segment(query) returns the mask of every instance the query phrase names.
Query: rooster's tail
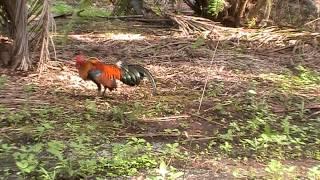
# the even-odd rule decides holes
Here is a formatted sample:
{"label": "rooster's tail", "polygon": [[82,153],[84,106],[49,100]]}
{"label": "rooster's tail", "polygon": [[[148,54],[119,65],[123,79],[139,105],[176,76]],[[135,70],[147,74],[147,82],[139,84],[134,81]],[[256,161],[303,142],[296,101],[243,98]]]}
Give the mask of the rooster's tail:
{"label": "rooster's tail", "polygon": [[156,83],[154,78],[150,72],[145,68],[139,65],[128,65],[121,62],[119,62],[116,64],[120,67],[122,71],[120,81],[121,81],[125,84],[129,85],[130,86],[134,86],[139,85],[141,80],[145,77],[147,77],[150,82],[151,82],[153,90],[153,95],[157,94],[156,93]]}

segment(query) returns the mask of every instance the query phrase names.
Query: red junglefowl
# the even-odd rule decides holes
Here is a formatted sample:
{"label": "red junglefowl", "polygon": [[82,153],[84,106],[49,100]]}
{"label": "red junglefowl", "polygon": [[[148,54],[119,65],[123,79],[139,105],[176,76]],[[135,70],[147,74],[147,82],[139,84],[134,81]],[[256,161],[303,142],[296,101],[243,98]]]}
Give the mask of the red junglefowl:
{"label": "red junglefowl", "polygon": [[101,61],[97,58],[91,57],[87,59],[84,55],[78,55],[75,57],[76,63],[76,67],[79,72],[79,76],[84,80],[91,80],[97,85],[98,95],[99,97],[101,94],[101,86],[105,87],[102,96],[104,96],[107,88],[111,91],[117,88],[116,80],[119,80],[125,84],[131,86],[137,86],[144,77],[147,77],[151,83],[153,88],[153,95],[157,94],[156,93],[156,84],[154,79],[152,75],[148,70],[143,67],[139,65],[133,64],[126,64],[120,61],[116,64],[106,64]]}

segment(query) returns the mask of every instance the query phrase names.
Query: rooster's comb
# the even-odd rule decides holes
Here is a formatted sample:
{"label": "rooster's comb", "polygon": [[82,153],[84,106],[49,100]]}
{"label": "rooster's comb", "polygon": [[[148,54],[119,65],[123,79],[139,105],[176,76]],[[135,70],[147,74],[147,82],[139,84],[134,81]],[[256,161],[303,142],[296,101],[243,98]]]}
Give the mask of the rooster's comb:
{"label": "rooster's comb", "polygon": [[85,60],[85,56],[81,54],[77,55],[75,57],[76,62],[79,63],[84,61]]}

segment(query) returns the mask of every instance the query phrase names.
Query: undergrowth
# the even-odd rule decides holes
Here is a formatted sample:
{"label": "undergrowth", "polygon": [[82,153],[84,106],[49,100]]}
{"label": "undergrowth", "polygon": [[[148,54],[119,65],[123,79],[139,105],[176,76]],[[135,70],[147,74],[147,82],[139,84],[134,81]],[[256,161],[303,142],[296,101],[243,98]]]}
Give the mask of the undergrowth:
{"label": "undergrowth", "polygon": [[61,14],[71,14],[80,10],[83,10],[83,12],[81,12],[81,16],[84,17],[106,17],[111,15],[111,12],[110,12],[103,8],[99,8],[94,6],[89,3],[89,4],[84,1],[81,3],[76,7],[74,7],[68,4],[64,1],[55,1],[53,4],[52,9],[51,11],[56,14],[60,15]]}
{"label": "undergrowth", "polygon": [[[40,177],[44,179],[69,178],[74,178],[134,176],[143,171],[151,179],[170,177],[174,179],[182,175],[181,169],[175,167],[179,161],[189,163],[190,153],[184,149],[189,147],[182,137],[160,146],[141,138],[135,138],[134,134],[122,139],[117,138],[124,128],[134,127],[142,130],[148,126],[140,124],[139,119],[183,114],[185,110],[183,105],[177,106],[170,94],[168,98],[162,97],[162,101],[147,105],[141,102],[129,103],[120,103],[102,110],[96,102],[91,100],[84,101],[80,113],[63,107],[45,106],[31,108],[27,102],[19,111],[13,112],[3,106],[0,110],[0,124],[10,129],[17,129],[2,137],[0,152],[2,158],[9,162],[1,172],[6,178],[14,175],[24,178]],[[225,158],[253,159],[268,164],[264,171],[269,178],[291,177],[296,176],[294,172],[295,167],[283,165],[281,160],[306,158],[320,160],[320,135],[319,130],[320,120],[317,116],[309,118],[308,110],[294,96],[290,99],[283,100],[286,105],[299,107],[298,111],[291,112],[281,115],[273,113],[269,101],[274,96],[259,97],[256,89],[252,86],[241,100],[229,98],[229,102],[216,103],[212,110],[217,116],[211,119],[212,123],[220,118],[226,118],[222,122],[225,126],[218,129],[206,132],[212,139],[204,146],[199,142],[193,152],[205,157],[214,159]],[[180,122],[178,127],[159,129],[159,133],[170,134],[183,134],[183,130],[193,126],[187,122]],[[306,176],[316,178],[319,174],[319,166],[309,168]],[[224,93],[221,86],[216,92],[207,92],[214,97],[218,97]],[[24,87],[26,93],[34,93],[38,90],[31,85]],[[236,177],[242,174],[236,170],[232,173]]]}

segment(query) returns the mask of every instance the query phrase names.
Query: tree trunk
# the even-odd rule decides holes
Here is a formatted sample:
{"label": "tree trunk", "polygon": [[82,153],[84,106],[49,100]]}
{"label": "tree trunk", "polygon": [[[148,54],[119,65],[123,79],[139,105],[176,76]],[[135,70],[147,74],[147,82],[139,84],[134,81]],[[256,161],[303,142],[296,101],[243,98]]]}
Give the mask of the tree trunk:
{"label": "tree trunk", "polygon": [[[50,0],[0,0],[1,15],[0,16],[4,19],[4,23],[9,23],[8,27],[6,27],[9,31],[8,35],[13,41],[13,46],[10,52],[10,59],[9,64],[13,69],[17,69],[26,71],[32,67],[32,62],[29,58],[29,52],[32,51],[41,50],[40,55],[38,66],[39,73],[40,72],[45,69],[46,62],[48,61],[50,56],[49,47],[50,43],[52,44],[54,49],[53,41],[50,35],[50,30],[55,30],[55,24],[52,16],[50,12]],[[6,52],[0,51],[0,57],[7,57]],[[30,7],[28,9],[28,2],[30,3]],[[2,63],[6,65],[6,62]],[[38,45],[41,44],[41,47]]]}
{"label": "tree trunk", "polygon": [[27,7],[27,0],[9,0],[12,5],[12,7],[15,7],[14,12],[14,32],[14,38],[12,62],[12,67],[15,69],[23,70],[25,71],[29,69],[31,65],[31,62],[29,58],[29,53],[27,24],[28,23],[27,16],[28,18]]}
{"label": "tree trunk", "polygon": [[0,0],[0,5],[2,5],[5,12],[6,21],[9,34],[8,33],[9,37],[13,39],[13,46],[10,52],[10,60],[8,63],[13,69],[27,70],[30,68],[31,64],[29,57],[28,39],[27,32],[27,15],[28,17],[27,8],[27,0]]}

